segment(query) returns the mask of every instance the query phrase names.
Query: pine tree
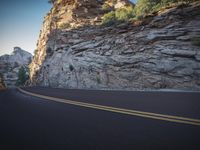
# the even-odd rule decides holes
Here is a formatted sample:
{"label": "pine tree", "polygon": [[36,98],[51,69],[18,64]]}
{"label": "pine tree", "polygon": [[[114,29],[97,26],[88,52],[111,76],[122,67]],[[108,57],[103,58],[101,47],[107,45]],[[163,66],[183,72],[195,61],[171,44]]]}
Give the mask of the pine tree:
{"label": "pine tree", "polygon": [[18,79],[16,83],[17,86],[22,85],[24,85],[26,82],[28,78],[28,75],[26,73],[26,69],[23,67],[22,66],[19,70],[18,75]]}

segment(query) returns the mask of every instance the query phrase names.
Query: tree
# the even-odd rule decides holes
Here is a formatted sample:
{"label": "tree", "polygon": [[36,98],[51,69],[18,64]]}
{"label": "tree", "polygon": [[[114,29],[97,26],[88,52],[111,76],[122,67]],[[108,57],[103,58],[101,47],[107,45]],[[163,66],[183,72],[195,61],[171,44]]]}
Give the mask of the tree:
{"label": "tree", "polygon": [[48,3],[53,3],[54,4],[56,0],[48,0]]}
{"label": "tree", "polygon": [[24,85],[28,79],[27,71],[26,71],[25,67],[21,67],[19,70],[18,75],[18,79],[16,83],[17,86],[22,85]]}
{"label": "tree", "polygon": [[115,11],[112,11],[108,13],[103,16],[103,18],[102,23],[105,25],[109,25],[107,26],[113,25],[116,21]]}
{"label": "tree", "polygon": [[137,16],[144,16],[150,13],[158,11],[163,7],[170,6],[168,5],[174,4],[178,5],[179,4],[188,4],[195,1],[199,1],[197,0],[138,0],[135,7],[135,12]]}
{"label": "tree", "polygon": [[102,17],[103,21],[102,19],[102,24],[105,25],[110,26],[114,24],[128,21],[133,18],[135,17],[134,7],[130,6],[128,7],[120,8],[113,11],[109,12],[103,15],[105,16]]}
{"label": "tree", "polygon": [[5,89],[6,86],[3,79],[3,76],[0,72],[0,90]]}
{"label": "tree", "polygon": [[135,8],[135,12],[137,16],[143,16],[151,12],[152,12],[153,8],[154,7],[162,1],[160,0],[139,0],[136,5]]}

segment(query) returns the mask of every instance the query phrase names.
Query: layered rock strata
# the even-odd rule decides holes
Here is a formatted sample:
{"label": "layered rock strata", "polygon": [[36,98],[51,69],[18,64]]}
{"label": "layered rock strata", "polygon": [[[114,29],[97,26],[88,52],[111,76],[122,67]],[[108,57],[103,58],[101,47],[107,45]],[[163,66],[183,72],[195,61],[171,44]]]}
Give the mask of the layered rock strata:
{"label": "layered rock strata", "polygon": [[[36,85],[67,88],[73,88],[112,89],[161,89],[165,88],[170,89],[200,89],[200,48],[198,44],[195,44],[195,40],[200,38],[200,2],[194,3],[186,7],[174,7],[166,10],[154,16],[150,16],[143,21],[138,23],[125,23],[109,27],[99,26],[98,17],[101,16],[100,6],[97,1],[89,0],[88,3],[72,3],[72,1],[63,1],[56,3],[45,19],[38,43],[37,53],[34,58],[30,66],[31,70],[31,79],[32,85]],[[64,23],[70,25],[64,29],[59,27]]]}

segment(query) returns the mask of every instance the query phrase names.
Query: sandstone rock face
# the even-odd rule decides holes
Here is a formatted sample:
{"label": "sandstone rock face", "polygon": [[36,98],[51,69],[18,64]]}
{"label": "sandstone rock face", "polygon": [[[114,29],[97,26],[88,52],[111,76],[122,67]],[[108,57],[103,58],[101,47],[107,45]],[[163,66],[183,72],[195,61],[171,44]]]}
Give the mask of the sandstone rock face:
{"label": "sandstone rock face", "polygon": [[0,79],[3,81],[3,79],[5,84],[7,88],[11,87],[14,87],[17,79],[18,79],[18,73],[19,69],[23,66],[28,66],[32,60],[32,54],[28,53],[30,52],[25,51],[18,47],[14,47],[14,50],[12,54],[10,55],[6,55],[0,56],[0,72],[3,76],[4,77]]}
{"label": "sandstone rock face", "polygon": [[[95,25],[94,17],[98,15],[88,11],[87,17],[91,17],[89,25],[85,16],[77,18],[74,24],[77,27],[64,29],[58,28],[53,28],[51,24],[56,23],[52,20],[55,16],[53,9],[59,10],[56,14],[60,17],[69,15],[65,4],[56,3],[45,19],[44,23],[38,43],[38,50],[36,55],[30,66],[31,72],[31,79],[32,85],[38,85],[54,87],[70,88],[119,89],[125,90],[140,89],[191,89],[200,90],[200,47],[192,44],[193,38],[200,37],[200,3],[196,3],[184,8],[172,8],[160,14],[150,18],[148,22],[137,25],[130,23],[121,24],[114,27],[104,27]],[[100,7],[97,2],[92,1],[94,6]],[[82,25],[78,24],[79,19],[84,20]],[[56,22],[57,25],[67,19],[66,18],[60,22]],[[85,8],[85,2],[82,6]],[[101,13],[96,10],[95,13]],[[68,1],[62,1],[62,3],[67,2]]]}

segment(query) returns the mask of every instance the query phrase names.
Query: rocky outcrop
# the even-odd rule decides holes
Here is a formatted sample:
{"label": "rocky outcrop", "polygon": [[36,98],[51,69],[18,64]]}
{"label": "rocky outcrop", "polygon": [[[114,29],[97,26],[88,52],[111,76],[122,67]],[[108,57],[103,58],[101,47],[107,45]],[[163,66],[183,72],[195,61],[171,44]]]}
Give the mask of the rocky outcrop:
{"label": "rocky outcrop", "polygon": [[[33,81],[35,77],[35,76],[40,69],[42,64],[46,58],[47,54],[51,53],[57,47],[55,46],[59,43],[55,43],[57,39],[57,38],[61,38],[59,44],[63,44],[68,42],[60,36],[62,31],[66,29],[68,31],[75,28],[81,28],[82,26],[99,25],[100,25],[101,21],[101,16],[102,16],[104,12],[102,9],[103,5],[106,4],[110,5],[112,7],[118,6],[118,8],[123,7],[129,5],[133,5],[127,0],[93,0],[60,0],[55,2],[53,7],[44,19],[42,30],[40,32],[39,41],[38,39],[36,54],[33,61],[30,66],[31,70],[31,77]],[[73,36],[80,36],[77,34]]]}
{"label": "rocky outcrop", "polygon": [[[98,26],[97,16],[101,14],[101,11],[96,11],[100,6],[97,1],[92,1],[91,5],[95,6],[95,14],[92,9],[79,14],[86,16],[76,17],[75,22],[68,21],[73,18],[71,7],[68,7],[67,1],[64,0],[60,3],[56,3],[45,19],[38,43],[37,53],[34,58],[30,66],[31,72],[31,81],[33,85],[38,85],[54,87],[75,88],[115,89],[160,89],[164,88],[177,89],[200,89],[200,46],[193,44],[193,40],[200,37],[200,2],[194,3],[186,7],[174,7],[159,13],[158,15],[150,16],[140,23],[126,23],[110,27],[106,27]],[[73,12],[86,10],[84,8],[91,6],[85,3],[80,6],[80,10],[73,7]],[[64,29],[56,27],[65,21],[72,24]],[[62,19],[58,22],[52,19],[57,17]],[[81,24],[77,21],[82,19]],[[69,20],[66,19],[70,16]],[[57,24],[54,26],[51,24]]]}
{"label": "rocky outcrop", "polygon": [[4,82],[7,88],[8,87],[14,87],[16,82],[18,78],[18,73],[19,69],[23,66],[28,66],[32,60],[32,54],[28,53],[30,52],[25,51],[18,47],[14,47],[14,50],[11,55],[6,55],[0,56],[0,72],[3,76]]}

